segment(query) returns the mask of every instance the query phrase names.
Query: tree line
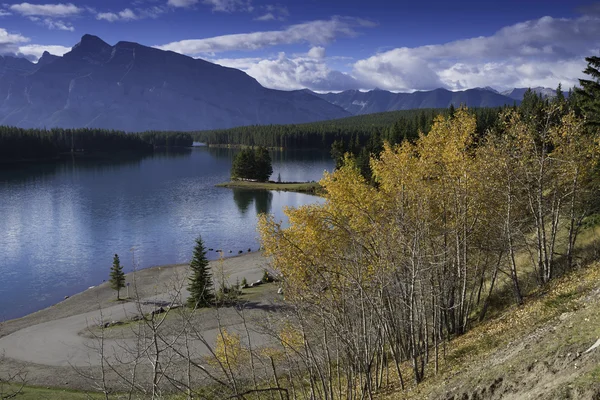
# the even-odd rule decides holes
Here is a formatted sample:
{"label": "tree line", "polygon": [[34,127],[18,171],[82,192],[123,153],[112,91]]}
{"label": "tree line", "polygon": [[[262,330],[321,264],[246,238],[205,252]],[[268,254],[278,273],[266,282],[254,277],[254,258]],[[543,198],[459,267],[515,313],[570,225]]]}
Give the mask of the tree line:
{"label": "tree line", "polygon": [[228,145],[261,146],[269,148],[286,148],[301,149],[330,148],[335,141],[340,141],[364,144],[372,136],[376,134],[383,135],[386,130],[400,120],[407,121],[409,128],[403,134],[416,136],[419,129],[427,131],[436,115],[448,111],[443,109],[419,109],[379,113],[357,116],[334,120],[300,124],[276,125],[258,125],[238,127],[229,129],[193,132],[195,140],[207,143],[209,145]]}
{"label": "tree line", "polygon": [[0,160],[4,162],[51,159],[58,158],[61,154],[82,152],[89,153],[111,153],[124,152],[147,153],[152,152],[155,147],[168,146],[190,146],[194,143],[191,134],[180,132],[155,132],[129,133],[111,130],[82,128],[78,129],[64,129],[58,128],[48,129],[27,129],[5,126],[0,126]]}

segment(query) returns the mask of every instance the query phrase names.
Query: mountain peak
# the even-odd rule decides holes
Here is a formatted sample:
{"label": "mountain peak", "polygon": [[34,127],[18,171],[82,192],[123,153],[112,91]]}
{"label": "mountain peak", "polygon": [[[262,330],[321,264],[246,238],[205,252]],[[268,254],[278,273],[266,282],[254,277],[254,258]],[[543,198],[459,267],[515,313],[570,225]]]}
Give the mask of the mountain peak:
{"label": "mountain peak", "polygon": [[111,46],[98,37],[90,34],[84,34],[79,42],[73,47],[72,51],[76,50],[83,50],[87,52],[99,52],[108,48],[111,48]]}
{"label": "mountain peak", "polygon": [[102,63],[110,56],[111,46],[98,37],[90,34],[84,34],[81,39],[64,57],[69,58],[75,57],[87,60],[88,62],[97,63]]}
{"label": "mountain peak", "polygon": [[38,61],[37,60],[37,65],[45,65],[50,63],[59,58],[61,57],[52,54],[47,51],[44,51],[42,55]]}

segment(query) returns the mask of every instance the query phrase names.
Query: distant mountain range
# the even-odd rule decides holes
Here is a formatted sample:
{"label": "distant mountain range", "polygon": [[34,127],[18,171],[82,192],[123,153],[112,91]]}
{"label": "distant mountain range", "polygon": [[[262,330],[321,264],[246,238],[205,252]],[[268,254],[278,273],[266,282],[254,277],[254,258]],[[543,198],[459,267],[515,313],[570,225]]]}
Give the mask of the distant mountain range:
{"label": "distant mountain range", "polygon": [[64,56],[58,57],[45,53],[36,64],[21,58],[1,57],[0,65],[0,124],[27,127],[94,127],[132,131],[155,130],[193,130],[223,128],[243,125],[301,123],[350,116],[346,111],[304,91],[281,91],[264,88],[255,80],[242,71],[224,67],[202,60],[129,42],[120,42],[113,46],[92,35],[86,35]]}
{"label": "distant mountain range", "polygon": [[[245,125],[301,123],[342,118],[353,115],[420,108],[443,108],[465,104],[470,107],[493,107],[520,102],[526,89],[518,88],[500,93],[491,88],[479,88],[454,92],[443,89],[410,93],[394,93],[377,89],[366,92],[351,90],[338,93],[317,94],[309,90],[283,91],[265,88],[244,72],[172,52],[157,49],[130,42],[119,42],[113,47],[94,35],[84,35],[71,51],[60,57],[45,52],[36,64],[22,58],[0,55],[0,125],[10,125],[28,128],[57,127],[92,127],[133,131],[156,130],[197,130],[226,128]],[[554,95],[553,89],[534,88],[544,95]]]}
{"label": "distant mountain range", "polygon": [[[461,91],[450,91],[442,88],[429,91],[419,91],[411,93],[395,93],[378,89],[365,92],[354,90],[343,91],[339,93],[313,94],[331,103],[339,106],[353,115],[358,115],[390,111],[426,108],[446,108],[453,104],[456,108],[462,104],[471,107],[496,107],[507,105],[519,104],[528,88],[515,88],[501,93],[491,88],[478,88]],[[555,90],[541,87],[531,89],[537,93],[541,93],[545,97],[551,97],[555,95]]]}

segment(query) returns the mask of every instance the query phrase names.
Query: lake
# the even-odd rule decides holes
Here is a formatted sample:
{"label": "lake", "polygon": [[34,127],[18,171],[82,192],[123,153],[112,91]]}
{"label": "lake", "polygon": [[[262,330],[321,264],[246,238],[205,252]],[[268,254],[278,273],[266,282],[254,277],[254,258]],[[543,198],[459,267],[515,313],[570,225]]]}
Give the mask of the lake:
{"label": "lake", "polygon": [[[195,238],[201,234],[207,248],[220,249],[228,256],[259,247],[256,229],[257,215],[264,212],[271,213],[279,220],[284,220],[283,208],[321,202],[321,198],[301,193],[239,190],[213,187],[218,183],[228,181],[232,159],[237,150],[195,147],[191,149],[158,152],[149,157],[130,159],[74,159],[48,164],[34,164],[0,169],[0,320],[17,318],[59,302],[64,298],[107,280],[114,253],[119,254],[126,273],[132,271],[133,263],[138,268],[188,262],[191,257]],[[311,151],[275,151],[271,153],[273,160],[273,180],[294,181],[319,181],[325,169],[331,171],[334,165],[328,153]],[[209,259],[219,258],[215,251],[207,253]]]}

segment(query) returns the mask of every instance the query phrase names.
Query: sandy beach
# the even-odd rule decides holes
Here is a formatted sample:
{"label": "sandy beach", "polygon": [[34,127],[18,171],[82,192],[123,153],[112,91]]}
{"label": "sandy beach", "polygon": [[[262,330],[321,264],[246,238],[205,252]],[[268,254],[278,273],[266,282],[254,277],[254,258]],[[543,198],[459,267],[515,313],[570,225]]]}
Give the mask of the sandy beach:
{"label": "sandy beach", "polygon": [[[90,389],[90,382],[82,377],[75,369],[87,368],[92,372],[100,363],[100,357],[95,350],[94,341],[85,331],[97,326],[99,321],[127,321],[141,310],[146,313],[172,301],[179,287],[185,288],[189,270],[189,265],[167,265],[144,269],[127,274],[126,280],[129,284],[130,296],[140,300],[116,302],[116,292],[110,288],[108,282],[73,296],[53,306],[18,319],[7,321],[0,326],[0,350],[4,357],[0,365],[0,374],[20,368],[27,370],[27,384],[57,387],[66,387],[86,390]],[[268,261],[258,252],[209,262],[216,280],[223,276],[231,284],[246,278],[248,282],[260,280]],[[204,310],[202,328],[209,342],[217,337],[218,329],[210,310]],[[225,310],[220,316],[222,324],[236,330],[238,314],[233,310]],[[132,340],[131,329],[124,330],[116,331],[123,341]],[[266,299],[256,298],[253,313],[266,312],[267,307],[255,307]],[[187,296],[184,288],[180,295],[184,300]],[[127,296],[127,290],[121,290],[122,297]],[[258,336],[252,339],[260,344],[261,340]],[[202,354],[204,349],[199,348],[197,353]]]}

